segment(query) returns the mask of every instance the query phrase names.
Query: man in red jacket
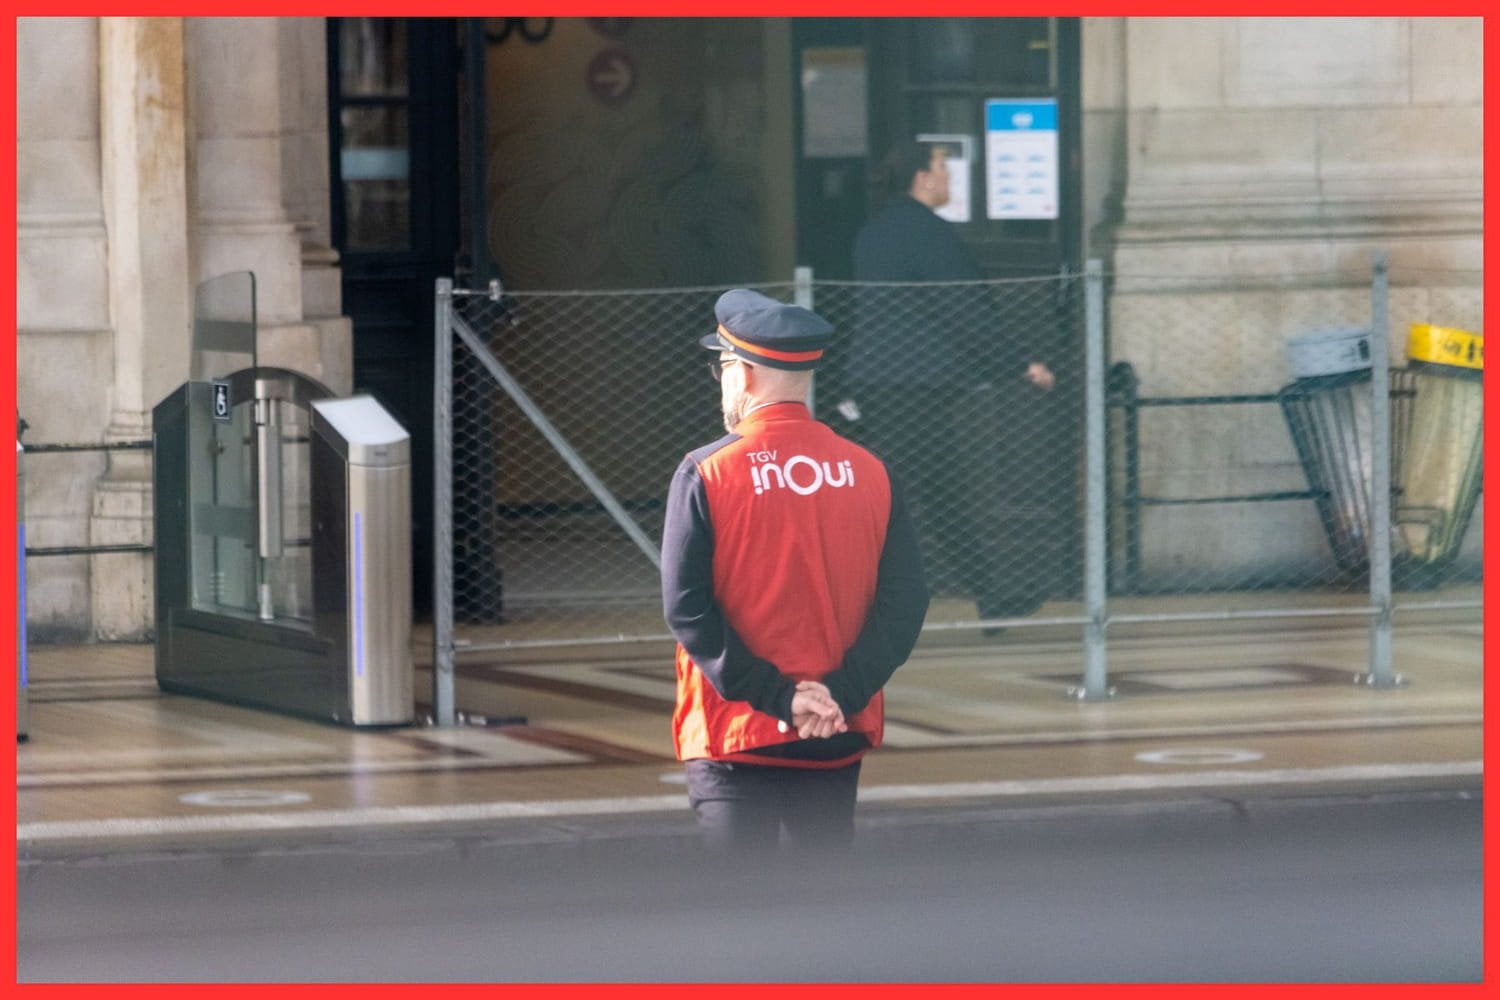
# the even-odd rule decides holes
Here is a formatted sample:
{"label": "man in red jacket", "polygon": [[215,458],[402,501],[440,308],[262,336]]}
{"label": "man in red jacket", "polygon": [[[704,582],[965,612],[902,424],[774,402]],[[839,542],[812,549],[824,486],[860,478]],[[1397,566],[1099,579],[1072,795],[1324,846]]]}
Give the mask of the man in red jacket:
{"label": "man in red jacket", "polygon": [[700,341],[717,355],[710,365],[720,384],[726,436],[687,455],[675,473],[668,496],[662,552],[664,618],[676,638],[677,698],[672,730],[678,758],[685,762],[689,800],[711,845],[736,848],[774,848],[784,827],[791,842],[811,846],[849,845],[861,758],[883,739],[883,686],[914,647],[927,608],[928,594],[915,532],[900,488],[879,458],[812,419],[805,401],[833,328],[813,312],[743,288],[726,292],[716,303],[717,330]]}

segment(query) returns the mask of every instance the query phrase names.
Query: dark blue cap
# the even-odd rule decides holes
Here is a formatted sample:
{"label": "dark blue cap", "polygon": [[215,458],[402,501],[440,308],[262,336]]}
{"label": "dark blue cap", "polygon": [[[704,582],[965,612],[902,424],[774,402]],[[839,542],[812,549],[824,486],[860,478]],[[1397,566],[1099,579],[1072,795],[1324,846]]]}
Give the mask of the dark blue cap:
{"label": "dark blue cap", "polygon": [[811,370],[819,364],[830,341],[833,326],[815,313],[802,307],[781,302],[754,290],[733,288],[720,296],[715,307],[718,329],[700,340],[702,347],[717,351],[728,351],[751,363],[786,370]]}

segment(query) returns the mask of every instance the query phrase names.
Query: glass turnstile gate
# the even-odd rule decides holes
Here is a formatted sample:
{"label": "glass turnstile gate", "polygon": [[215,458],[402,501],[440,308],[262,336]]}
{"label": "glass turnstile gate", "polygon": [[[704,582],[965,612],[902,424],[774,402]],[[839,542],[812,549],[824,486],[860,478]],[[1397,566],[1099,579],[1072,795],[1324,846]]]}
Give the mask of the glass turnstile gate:
{"label": "glass turnstile gate", "polygon": [[354,725],[400,725],[413,721],[410,478],[409,434],[370,396],[335,397],[320,383],[293,371],[256,365],[254,276],[241,272],[205,282],[195,294],[192,377],[154,408],[156,595],[156,677],[162,689]]}

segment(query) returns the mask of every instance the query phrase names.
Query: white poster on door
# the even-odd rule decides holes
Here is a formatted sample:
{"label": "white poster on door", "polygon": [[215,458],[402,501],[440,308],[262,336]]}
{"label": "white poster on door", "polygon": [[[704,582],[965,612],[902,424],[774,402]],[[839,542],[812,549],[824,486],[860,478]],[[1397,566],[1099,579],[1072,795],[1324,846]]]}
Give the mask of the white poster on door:
{"label": "white poster on door", "polygon": [[805,48],[802,53],[801,82],[803,102],[803,156],[810,158],[862,157],[867,153],[866,95],[867,87],[864,49],[849,47]]}
{"label": "white poster on door", "polygon": [[1057,101],[1053,99],[989,99],[985,105],[986,206],[988,219],[1054,219],[1058,217],[1059,166]]}

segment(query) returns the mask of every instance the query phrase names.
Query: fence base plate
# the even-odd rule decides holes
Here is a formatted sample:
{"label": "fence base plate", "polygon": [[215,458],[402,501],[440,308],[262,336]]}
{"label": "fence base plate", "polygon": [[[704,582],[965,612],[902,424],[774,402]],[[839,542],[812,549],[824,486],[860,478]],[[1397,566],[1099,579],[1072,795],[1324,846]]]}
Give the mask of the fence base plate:
{"label": "fence base plate", "polygon": [[1118,699],[1118,692],[1116,687],[1112,686],[1107,687],[1103,693],[1091,695],[1086,686],[1076,685],[1067,688],[1065,695],[1069,699],[1077,701],[1105,701]]}
{"label": "fence base plate", "polygon": [[1371,673],[1356,673],[1353,681],[1358,685],[1378,689],[1394,689],[1409,686],[1411,681],[1403,675],[1395,674],[1389,678],[1380,678]]}

